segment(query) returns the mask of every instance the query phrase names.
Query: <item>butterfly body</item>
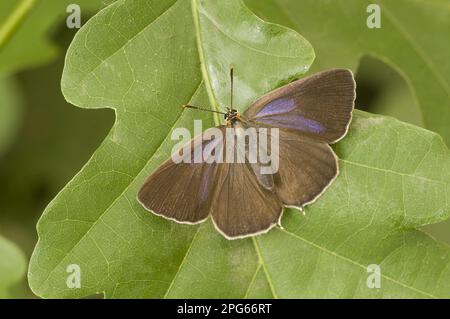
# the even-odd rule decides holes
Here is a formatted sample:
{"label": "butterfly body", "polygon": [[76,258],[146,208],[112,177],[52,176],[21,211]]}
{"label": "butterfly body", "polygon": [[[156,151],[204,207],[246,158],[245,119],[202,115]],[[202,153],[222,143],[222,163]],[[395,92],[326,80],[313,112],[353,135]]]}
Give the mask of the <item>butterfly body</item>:
{"label": "butterfly body", "polygon": [[228,125],[232,125],[236,123],[234,122],[241,120],[241,117],[238,111],[230,108],[224,115],[225,123]]}
{"label": "butterfly body", "polygon": [[[230,107],[224,115],[225,124],[207,130],[190,142],[193,152],[184,158],[191,159],[196,150],[203,152],[203,163],[174,163],[170,158],[149,177],[139,191],[138,199],[146,209],[156,214],[181,223],[199,223],[211,216],[216,229],[228,239],[242,238],[266,232],[279,223],[284,206],[302,207],[315,201],[331,184],[338,174],[338,160],[329,144],[336,142],[346,134],[351,118],[355,97],[355,84],[351,70],[337,69],[322,72],[294,82],[273,91],[256,100],[242,115]],[[252,156],[251,137],[246,136],[248,130],[256,131],[257,149],[270,153],[271,157]],[[224,153],[209,152],[212,148],[233,151],[231,157]],[[239,147],[234,141],[244,136],[244,147]],[[216,136],[212,140],[211,131]]]}

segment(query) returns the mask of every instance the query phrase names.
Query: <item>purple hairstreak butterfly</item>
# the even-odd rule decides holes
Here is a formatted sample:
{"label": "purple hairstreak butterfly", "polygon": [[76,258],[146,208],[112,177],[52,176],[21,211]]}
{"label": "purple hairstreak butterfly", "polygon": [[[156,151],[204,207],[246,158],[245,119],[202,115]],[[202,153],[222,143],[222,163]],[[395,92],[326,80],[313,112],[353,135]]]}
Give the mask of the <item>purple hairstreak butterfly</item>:
{"label": "purple hairstreak butterfly", "polygon": [[[138,201],[148,210],[155,214],[180,223],[196,224],[205,221],[210,215],[217,230],[228,239],[242,238],[264,233],[280,223],[283,207],[302,207],[315,201],[330,185],[338,175],[338,160],[329,144],[335,143],[344,137],[350,124],[356,96],[355,83],[352,72],[346,69],[333,69],[317,73],[293,82],[266,94],[257,100],[241,115],[233,107],[233,72],[231,68],[231,103],[226,112],[202,109],[224,114],[224,124],[207,130],[195,137],[178,153],[180,159],[175,161],[173,155],[148,177],[138,193]],[[258,151],[263,149],[272,156],[265,164],[277,161],[276,170],[263,171],[264,166],[259,156],[250,158],[254,149]],[[244,130],[251,130],[258,135],[253,140],[249,134],[242,140],[244,147],[239,147],[236,141]],[[256,141],[257,147],[250,148],[250,140]],[[195,106],[185,105],[189,108],[203,109]],[[267,133],[276,130],[277,134]]]}

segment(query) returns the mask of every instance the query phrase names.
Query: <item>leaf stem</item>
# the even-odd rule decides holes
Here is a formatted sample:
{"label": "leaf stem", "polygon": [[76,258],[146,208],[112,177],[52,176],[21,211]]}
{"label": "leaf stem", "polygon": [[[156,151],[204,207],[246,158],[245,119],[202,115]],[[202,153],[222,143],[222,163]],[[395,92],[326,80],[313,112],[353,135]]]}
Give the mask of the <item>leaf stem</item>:
{"label": "leaf stem", "polygon": [[[208,72],[206,68],[206,64],[205,57],[202,44],[202,39],[200,27],[200,20],[198,10],[198,0],[191,0],[191,5],[194,22],[196,33],[197,47],[198,47],[201,69],[205,84],[207,93],[213,110],[217,112],[221,111],[217,103],[217,100],[214,94]],[[214,119],[215,125],[220,125],[221,123],[218,113],[214,113]]]}
{"label": "leaf stem", "polygon": [[278,296],[273,285],[272,280],[269,275],[269,273],[264,260],[261,253],[257,240],[255,237],[252,237],[252,239],[256,253],[257,253],[258,260],[263,269],[272,294],[275,299],[278,299]]}
{"label": "leaf stem", "polygon": [[9,16],[5,22],[0,27],[0,51],[3,47],[13,35],[37,2],[37,0],[22,0],[16,7],[14,10]]}

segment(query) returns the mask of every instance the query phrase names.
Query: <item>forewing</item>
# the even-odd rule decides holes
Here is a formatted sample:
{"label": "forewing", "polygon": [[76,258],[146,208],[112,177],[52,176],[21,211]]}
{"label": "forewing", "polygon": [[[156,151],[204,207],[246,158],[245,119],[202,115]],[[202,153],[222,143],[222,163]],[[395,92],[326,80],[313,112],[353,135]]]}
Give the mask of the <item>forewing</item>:
{"label": "forewing", "polygon": [[336,142],[346,134],[354,105],[355,95],[355,83],[352,72],[346,69],[334,69],[320,72],[305,78],[298,80],[265,95],[259,99],[244,113],[244,117],[255,126],[270,126],[295,132],[321,142],[330,143]]}
{"label": "forewing", "polygon": [[189,142],[192,151],[183,155],[183,157],[190,158],[190,163],[176,163],[170,158],[151,175],[147,179],[138,194],[138,200],[146,209],[156,214],[179,222],[190,223],[197,223],[205,220],[208,216],[213,198],[215,187],[217,183],[217,179],[218,163],[208,163],[204,160],[199,163],[195,163],[194,156],[197,149],[201,151],[211,144],[215,143],[222,144],[222,139],[208,140],[204,141],[203,137],[208,130],[201,135],[195,138]]}

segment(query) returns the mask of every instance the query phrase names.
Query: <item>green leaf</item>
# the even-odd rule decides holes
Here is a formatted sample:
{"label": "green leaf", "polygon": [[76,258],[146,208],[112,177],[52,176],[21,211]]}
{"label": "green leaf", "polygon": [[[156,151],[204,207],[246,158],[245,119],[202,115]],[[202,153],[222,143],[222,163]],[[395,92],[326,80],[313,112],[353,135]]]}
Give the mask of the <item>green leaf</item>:
{"label": "green leaf", "polygon": [[25,257],[16,245],[1,236],[0,237],[0,299],[10,297],[9,290],[12,286],[20,281],[24,277],[26,269],[26,262]]}
{"label": "green leaf", "polygon": [[[315,56],[308,42],[291,30],[259,20],[238,1],[156,1],[119,1],[97,14],[76,36],[68,52],[62,85],[66,98],[75,105],[88,108],[112,107],[116,113],[116,123],[107,138],[88,163],[48,206],[38,224],[39,241],[30,263],[29,280],[34,293],[43,297],[81,297],[104,291],[106,297],[251,297],[374,297],[449,296],[449,249],[417,231],[415,227],[449,218],[450,155],[442,140],[435,134],[390,118],[356,112],[349,134],[336,148],[340,161],[341,174],[328,191],[313,205],[307,208],[305,216],[294,210],[286,210],[282,223],[284,227],[252,239],[229,241],[217,233],[209,220],[198,226],[180,225],[146,212],[136,201],[136,193],[146,177],[168,157],[173,143],[169,133],[176,127],[192,127],[194,118],[202,118],[205,127],[215,123],[208,113],[183,111],[179,106],[188,102],[198,105],[224,106],[228,104],[228,67],[233,63],[236,74],[236,103],[242,111],[255,98],[305,72]],[[373,290],[366,287],[367,264],[380,263],[382,272],[382,288]],[[70,289],[66,287],[67,267],[77,263],[81,269],[81,289]]]}
{"label": "green leaf", "polygon": [[[22,0],[18,1],[0,1],[0,27],[13,15],[18,6],[22,5],[26,2],[30,3],[30,10],[17,23],[17,27],[12,30],[12,34],[7,39],[7,43],[3,44],[0,53],[0,73],[5,73],[10,74],[29,67],[43,64],[54,58],[58,52],[58,48],[51,40],[51,29],[57,27],[59,23],[65,27],[65,19],[70,14],[65,11],[68,5],[74,3],[72,0],[47,0],[43,1],[27,0]],[[82,23],[89,13],[100,8],[103,4],[103,0],[79,0],[75,3],[81,7]]]}
{"label": "green leaf", "polygon": [[366,21],[370,14],[367,10],[368,5],[375,2],[370,0],[351,1],[341,0],[330,1],[322,0],[270,0],[266,1],[246,0],[247,4],[260,16],[271,21],[286,25],[302,33],[314,46],[317,56],[317,60],[312,71],[334,67],[346,67],[356,70],[362,56],[367,55],[374,56],[391,65],[406,79],[413,92],[416,102],[421,109],[423,120],[427,128],[437,132],[442,136],[448,145],[450,145],[450,68],[448,61],[448,53],[450,49],[448,38],[450,27],[450,7],[447,0],[424,1],[418,0],[375,1],[381,7],[381,29],[369,29],[366,25]]}

